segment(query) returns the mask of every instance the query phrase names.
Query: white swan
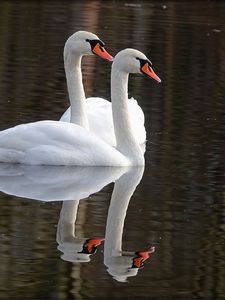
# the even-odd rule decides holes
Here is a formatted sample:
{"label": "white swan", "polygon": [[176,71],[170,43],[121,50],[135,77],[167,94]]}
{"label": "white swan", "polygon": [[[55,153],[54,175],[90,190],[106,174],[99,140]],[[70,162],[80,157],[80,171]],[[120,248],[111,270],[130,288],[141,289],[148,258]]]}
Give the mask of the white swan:
{"label": "white swan", "polygon": [[65,121],[77,124],[84,127],[88,128],[88,121],[86,112],[85,101],[85,95],[83,86],[82,81],[81,64],[82,56],[87,55],[96,54],[105,59],[112,61],[113,59],[111,55],[104,49],[104,43],[94,34],[89,32],[83,31],[78,31],[69,37],[66,42],[64,48],[64,65],[67,83],[68,92],[71,105],[71,113],[68,114],[68,118],[62,117],[60,121]]}
{"label": "white swan", "polygon": [[129,73],[144,73],[158,81],[160,81],[159,77],[153,72],[150,62],[144,54],[134,49],[126,49],[119,52],[116,56],[112,65],[111,86],[111,92],[113,117],[117,147],[115,148],[109,145],[84,128],[78,125],[64,122],[52,121],[42,121],[20,125],[0,132],[0,162],[18,163],[42,165],[69,165],[92,166],[131,166],[144,165],[144,156],[141,148],[136,138],[133,134],[128,106],[128,81]]}
{"label": "white swan", "polygon": [[[65,44],[64,51],[64,64],[67,82],[69,97],[71,105],[62,116],[60,120],[61,121],[74,123],[89,129],[93,133],[114,147],[116,142],[113,124],[112,111],[111,103],[103,98],[93,97],[85,99],[85,94],[82,81],[81,64],[82,55],[92,54],[92,52],[108,60],[112,60],[112,57],[103,49],[104,44],[97,36],[89,32],[83,31],[78,31],[68,38]],[[137,138],[140,145],[146,142],[146,133],[144,125],[144,115],[142,109],[137,103],[137,101],[133,99],[129,99],[128,105],[131,115],[132,121],[131,125],[135,135]]]}

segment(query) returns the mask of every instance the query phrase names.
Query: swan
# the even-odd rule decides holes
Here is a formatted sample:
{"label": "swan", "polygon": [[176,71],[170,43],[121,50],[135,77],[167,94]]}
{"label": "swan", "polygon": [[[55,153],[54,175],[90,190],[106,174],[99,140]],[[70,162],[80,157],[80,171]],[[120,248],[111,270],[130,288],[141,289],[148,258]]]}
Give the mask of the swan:
{"label": "swan", "polygon": [[[116,142],[113,124],[112,109],[111,102],[99,97],[92,97],[85,99],[85,94],[82,81],[81,64],[82,55],[92,54],[94,53],[112,62],[113,58],[106,51],[103,47],[104,43],[95,35],[92,33],[84,31],[78,31],[68,38],[64,47],[64,66],[66,77],[70,103],[71,105],[65,112],[60,119],[61,121],[74,123],[89,129],[92,133],[98,136],[112,146],[116,146]],[[146,133],[144,125],[144,114],[141,108],[135,99],[131,98],[128,102],[128,106],[131,114],[133,131],[139,142],[139,144],[144,144],[146,140]]]}
{"label": "swan", "polygon": [[96,54],[101,57],[112,62],[113,58],[104,48],[104,43],[98,37],[98,36],[90,32],[84,31],[78,31],[69,37],[66,42],[64,48],[64,66],[66,77],[68,92],[71,105],[71,110],[66,120],[65,116],[61,118],[61,121],[65,121],[77,124],[84,127],[88,128],[88,122],[85,105],[85,96],[84,89],[82,81],[81,64],[82,56]]}
{"label": "swan", "polygon": [[72,123],[53,121],[40,121],[32,123],[23,124],[7,129],[0,132],[0,162],[31,164],[32,165],[68,165],[91,166],[143,166],[145,162],[143,152],[132,130],[130,116],[128,106],[128,81],[129,73],[143,73],[159,82],[159,77],[154,73],[151,63],[143,53],[137,50],[128,48],[119,52],[116,56],[112,64],[111,83],[111,95],[114,127],[116,139],[116,148],[111,146],[85,128]]}

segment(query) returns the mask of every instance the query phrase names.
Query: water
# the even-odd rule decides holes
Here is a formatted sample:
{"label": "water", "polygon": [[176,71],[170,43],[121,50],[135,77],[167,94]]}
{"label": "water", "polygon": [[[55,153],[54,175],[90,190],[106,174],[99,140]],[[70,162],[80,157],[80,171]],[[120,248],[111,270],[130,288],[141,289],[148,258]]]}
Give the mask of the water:
{"label": "water", "polygon": [[[145,113],[148,138],[145,169],[135,169],[131,170],[102,168],[92,169],[12,166],[2,165],[0,171],[0,244],[0,299],[114,299],[118,298],[155,299],[225,299],[225,254],[224,250],[225,222],[225,203],[224,104],[225,63],[224,58],[225,4],[221,1],[154,2],[146,1],[53,1],[19,1],[1,1],[0,9],[0,128],[4,129],[22,123],[46,119],[57,120],[68,105],[62,56],[64,42],[70,34],[81,29],[92,31],[105,41],[107,49],[114,55],[122,48],[133,47],[143,51],[152,61],[156,72],[162,80],[161,86],[143,76],[131,76],[129,83],[129,93],[138,100]],[[95,57],[86,57],[83,61],[83,75],[86,95],[109,98],[110,63]],[[156,249],[141,269],[130,269],[135,252],[146,248],[153,245]],[[105,241],[99,245],[95,254],[78,254],[87,238],[106,237]],[[81,201],[60,201],[68,198]],[[121,256],[117,250],[122,246],[123,251]],[[115,186],[112,181],[120,177]]]}

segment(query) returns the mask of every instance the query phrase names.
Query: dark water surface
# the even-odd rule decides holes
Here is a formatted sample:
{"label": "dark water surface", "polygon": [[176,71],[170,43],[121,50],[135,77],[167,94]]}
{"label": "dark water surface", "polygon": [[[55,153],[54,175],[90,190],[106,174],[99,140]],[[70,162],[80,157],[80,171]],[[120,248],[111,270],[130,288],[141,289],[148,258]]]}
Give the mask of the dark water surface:
{"label": "dark water surface", "polygon": [[[149,299],[225,299],[225,87],[225,1],[98,1],[0,1],[0,130],[22,123],[48,119],[58,120],[68,104],[62,56],[64,44],[69,35],[80,29],[92,31],[105,41],[108,50],[114,55],[123,48],[132,47],[141,50],[152,60],[155,70],[162,80],[161,86],[142,76],[130,76],[129,93],[138,100],[145,113],[148,138],[145,169],[99,168],[33,167],[0,165],[0,178],[0,299],[118,299],[122,298]],[[110,63],[93,56],[83,58],[83,79],[87,96],[99,96],[109,99]],[[144,268],[131,268],[136,251],[145,249],[154,245],[155,251],[144,263]],[[94,237],[106,237],[93,255],[81,253],[86,240]],[[78,201],[53,201],[67,199]],[[114,187],[112,182],[118,178]]]}

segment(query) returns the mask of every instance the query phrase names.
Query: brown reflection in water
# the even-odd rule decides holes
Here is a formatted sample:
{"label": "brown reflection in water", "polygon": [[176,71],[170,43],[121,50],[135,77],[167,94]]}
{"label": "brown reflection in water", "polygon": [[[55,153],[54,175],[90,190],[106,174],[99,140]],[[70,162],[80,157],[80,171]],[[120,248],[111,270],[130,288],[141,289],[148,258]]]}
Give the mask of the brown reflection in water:
{"label": "brown reflection in water", "polygon": [[[9,1],[1,4],[1,12],[2,32],[0,32],[0,39],[1,45],[0,52],[1,56],[0,81],[4,83],[0,85],[1,102],[4,106],[5,116],[7,123],[6,125],[2,119],[1,129],[22,123],[45,119],[58,119],[66,108],[69,106],[63,63],[63,49],[66,39],[73,33],[78,30],[87,30],[97,34],[99,6],[99,1],[83,1],[77,2],[76,6],[69,2],[66,6],[57,2],[53,11],[51,4],[31,2],[14,3]],[[100,58],[94,56],[83,58],[83,79],[87,96],[93,95],[93,87],[95,76],[95,60]],[[98,36],[104,40],[104,36]]]}
{"label": "brown reflection in water", "polygon": [[[99,17],[99,13],[100,1],[90,1],[84,3],[84,15],[86,16],[85,21],[85,26],[84,30],[86,30],[94,33],[97,34],[98,22]],[[88,75],[83,82],[86,93],[86,94],[93,95],[93,88],[95,73],[95,59],[101,59],[95,56],[90,58],[84,66],[85,74],[87,74]],[[104,40],[104,37],[100,37],[100,39]]]}
{"label": "brown reflection in water", "polygon": [[54,257],[54,245],[48,241],[54,241],[55,237],[52,230],[57,222],[60,209],[58,204],[51,205],[47,210],[45,204],[41,203],[37,204],[17,199],[19,201],[15,203],[11,196],[1,198],[1,202],[6,203],[1,208],[1,257],[2,261],[0,269],[0,282],[1,298],[9,299],[12,298],[16,299],[17,297],[25,299],[28,297],[35,298],[49,298],[51,294],[47,290],[49,285],[48,278],[58,272],[58,266],[55,262]]}

